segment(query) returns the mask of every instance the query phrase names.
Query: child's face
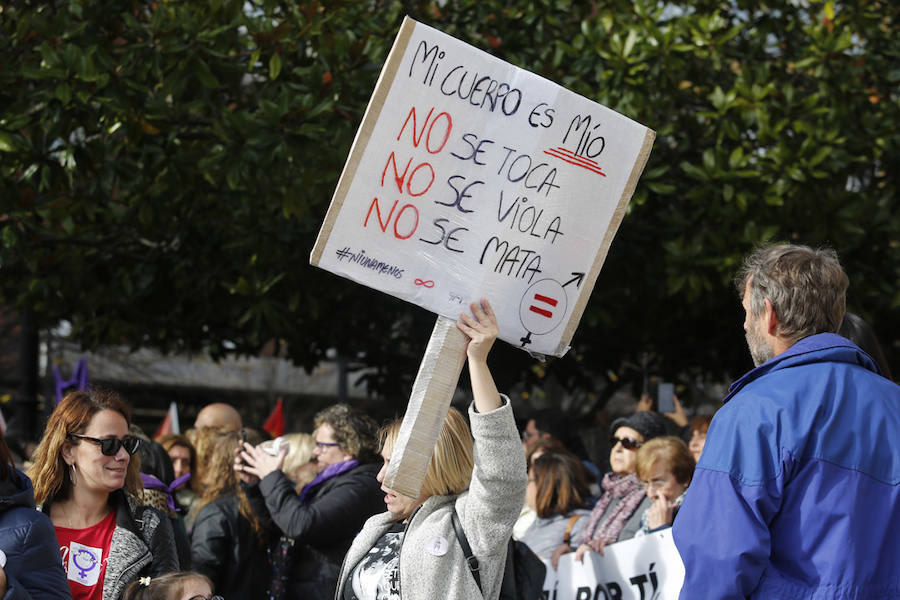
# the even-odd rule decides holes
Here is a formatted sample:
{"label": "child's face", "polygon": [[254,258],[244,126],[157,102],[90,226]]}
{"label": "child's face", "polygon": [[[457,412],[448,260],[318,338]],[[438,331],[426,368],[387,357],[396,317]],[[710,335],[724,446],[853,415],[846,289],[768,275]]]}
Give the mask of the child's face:
{"label": "child's face", "polygon": [[185,582],[182,593],[178,600],[209,600],[212,595],[212,591],[208,583],[201,579],[191,579]]}

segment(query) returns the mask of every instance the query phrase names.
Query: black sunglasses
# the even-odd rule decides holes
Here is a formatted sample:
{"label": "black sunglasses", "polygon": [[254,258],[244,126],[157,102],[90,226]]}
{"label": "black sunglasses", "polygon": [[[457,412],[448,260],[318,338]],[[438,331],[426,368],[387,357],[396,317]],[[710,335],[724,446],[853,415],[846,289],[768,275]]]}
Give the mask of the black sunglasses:
{"label": "black sunglasses", "polygon": [[88,441],[99,445],[101,453],[106,456],[115,456],[121,447],[124,447],[126,451],[129,455],[134,455],[140,444],[140,438],[128,435],[121,439],[115,438],[108,438],[100,439],[70,432],[69,437]]}
{"label": "black sunglasses", "polygon": [[614,436],[610,436],[609,441],[611,448],[614,448],[616,444],[620,442],[625,450],[636,450],[640,448],[643,444],[643,442],[640,442],[631,438],[619,438]]}

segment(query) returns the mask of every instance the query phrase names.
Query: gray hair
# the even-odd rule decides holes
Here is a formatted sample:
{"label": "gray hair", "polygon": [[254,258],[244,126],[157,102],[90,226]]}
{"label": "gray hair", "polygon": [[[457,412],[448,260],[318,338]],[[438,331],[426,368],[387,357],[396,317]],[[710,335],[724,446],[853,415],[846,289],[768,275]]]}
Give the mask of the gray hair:
{"label": "gray hair", "polygon": [[749,255],[734,282],[740,296],[749,291],[750,316],[758,317],[764,311],[766,298],[773,306],[779,322],[777,333],[792,345],[804,337],[825,332],[837,333],[846,309],[846,292],[849,285],[849,280],[839,261],[837,254],[830,248],[813,249],[802,245],[783,244],[763,246]]}

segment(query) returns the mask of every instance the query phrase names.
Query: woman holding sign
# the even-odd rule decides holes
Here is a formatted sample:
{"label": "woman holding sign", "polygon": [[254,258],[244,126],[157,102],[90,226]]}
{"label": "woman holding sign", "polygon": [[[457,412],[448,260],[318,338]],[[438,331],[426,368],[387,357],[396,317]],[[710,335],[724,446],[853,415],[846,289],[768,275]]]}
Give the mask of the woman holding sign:
{"label": "woman holding sign", "polygon": [[[473,598],[497,598],[504,571],[507,546],[513,525],[521,507],[527,482],[524,453],[515,423],[509,399],[499,394],[485,360],[498,334],[496,318],[487,300],[470,304],[472,315],[460,315],[459,329],[468,336],[467,355],[474,399],[469,409],[471,433],[461,414],[452,409],[448,412],[434,450],[419,498],[407,498],[382,485],[387,512],[370,518],[354,541],[344,561],[336,597],[342,600],[434,600],[467,600]],[[400,427],[400,420],[383,429],[381,453],[385,463],[377,480],[383,483]],[[480,584],[476,583],[454,529],[455,516],[478,561]]]}

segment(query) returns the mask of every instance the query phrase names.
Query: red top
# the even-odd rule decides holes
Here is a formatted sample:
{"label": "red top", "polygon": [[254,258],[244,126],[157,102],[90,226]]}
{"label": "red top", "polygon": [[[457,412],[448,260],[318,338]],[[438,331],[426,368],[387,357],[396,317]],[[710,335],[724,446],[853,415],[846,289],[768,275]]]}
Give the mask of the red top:
{"label": "red top", "polygon": [[115,511],[110,511],[108,515],[95,525],[82,529],[74,529],[57,526],[55,528],[60,547],[62,562],[67,574],[73,600],[102,600],[103,582],[115,525]]}

